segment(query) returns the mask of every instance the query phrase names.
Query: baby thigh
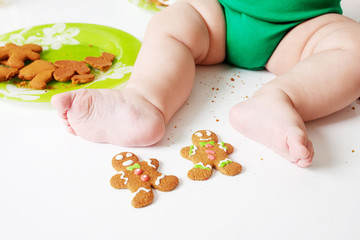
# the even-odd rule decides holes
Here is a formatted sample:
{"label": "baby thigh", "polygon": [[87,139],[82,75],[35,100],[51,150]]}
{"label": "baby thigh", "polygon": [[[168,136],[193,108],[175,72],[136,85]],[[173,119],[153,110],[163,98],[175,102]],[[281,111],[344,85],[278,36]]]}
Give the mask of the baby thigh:
{"label": "baby thigh", "polygon": [[164,34],[177,40],[189,49],[196,64],[214,64],[222,62],[225,57],[225,21],[223,12],[218,0],[179,0],[166,9],[161,11],[151,20],[145,37],[148,35],[154,35],[156,31],[159,35]]}
{"label": "baby thigh", "polygon": [[299,25],[289,32],[280,43],[266,65],[268,70],[278,75],[266,88],[279,88],[285,92],[290,98],[295,108],[305,121],[311,120],[326,116],[345,107],[360,96],[360,48],[360,24],[349,18],[336,14],[326,14],[307,21]]}
{"label": "baby thigh", "polygon": [[191,93],[195,75],[195,64],[213,64],[222,62],[225,56],[225,25],[222,10],[217,0],[180,0],[158,13],[150,20],[144,39],[143,44],[134,67],[134,69],[127,87],[134,89],[161,111],[164,117],[166,123],[183,104]]}

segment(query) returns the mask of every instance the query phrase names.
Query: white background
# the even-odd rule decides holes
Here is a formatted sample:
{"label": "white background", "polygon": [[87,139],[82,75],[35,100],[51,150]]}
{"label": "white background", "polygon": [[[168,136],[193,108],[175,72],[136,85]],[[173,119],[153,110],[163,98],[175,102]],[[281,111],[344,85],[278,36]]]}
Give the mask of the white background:
{"label": "white background", "polygon": [[[92,143],[67,133],[55,111],[49,103],[26,103],[0,99],[0,239],[145,239],[303,239],[360,239],[360,194],[359,190],[360,174],[360,103],[356,101],[343,110],[326,118],[307,123],[308,133],[314,144],[316,153],[313,165],[307,169],[301,169],[283,159],[268,149],[240,135],[229,126],[227,114],[232,105],[249,97],[260,87],[275,76],[265,71],[254,72],[237,69],[224,65],[209,67],[199,67],[193,92],[187,102],[168,124],[165,138],[153,147],[143,148],[125,148],[113,145]],[[84,22],[111,26],[128,32],[141,40],[147,23],[152,14],[131,4],[125,0],[80,1],[68,0],[57,1],[43,0],[8,0],[0,6],[0,34],[30,26],[58,22]],[[142,159],[151,157],[160,160],[160,173],[178,175],[181,184],[173,191],[167,193],[155,191],[155,199],[151,205],[142,209],[134,209],[130,204],[132,196],[129,190],[114,190],[108,182],[116,172],[111,165],[112,156],[123,151],[132,151]],[[197,182],[187,179],[187,172],[192,166],[191,162],[182,158],[179,154],[180,149],[191,144],[191,134],[198,129],[209,129],[217,133],[220,141],[232,143],[236,151],[229,156],[243,165],[244,171],[236,177],[225,176],[216,171],[208,181]],[[344,14],[360,21],[360,2],[356,0],[343,0]]]}

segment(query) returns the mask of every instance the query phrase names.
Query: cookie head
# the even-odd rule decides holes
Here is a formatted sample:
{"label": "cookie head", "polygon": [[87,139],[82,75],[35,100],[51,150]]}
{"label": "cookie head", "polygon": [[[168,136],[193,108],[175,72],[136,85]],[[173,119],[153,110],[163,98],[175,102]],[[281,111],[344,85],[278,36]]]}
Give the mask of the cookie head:
{"label": "cookie head", "polygon": [[214,141],[215,143],[218,142],[218,139],[216,134],[211,131],[207,130],[202,130],[195,132],[192,136],[192,141],[194,145],[199,145],[201,141],[202,142],[209,142]]}
{"label": "cookie head", "polygon": [[123,171],[128,167],[134,164],[139,162],[139,160],[137,156],[130,152],[123,152],[114,156],[112,160],[112,165],[116,171]]}

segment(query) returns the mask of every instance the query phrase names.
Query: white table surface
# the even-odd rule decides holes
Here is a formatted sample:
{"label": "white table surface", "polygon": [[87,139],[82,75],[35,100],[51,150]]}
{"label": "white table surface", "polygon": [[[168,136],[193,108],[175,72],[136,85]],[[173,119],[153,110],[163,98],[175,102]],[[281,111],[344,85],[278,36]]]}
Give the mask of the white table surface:
{"label": "white table surface", "polygon": [[[307,123],[308,133],[314,144],[316,154],[313,165],[306,169],[299,168],[283,159],[268,149],[242,136],[233,130],[229,124],[227,114],[233,104],[244,100],[265,83],[272,79],[273,75],[264,71],[254,72],[237,69],[224,65],[209,67],[199,67],[193,92],[187,102],[168,124],[165,138],[153,147],[143,148],[126,148],[113,145],[92,143],[67,133],[55,111],[49,103],[27,103],[0,99],[0,239],[77,239],[267,239],[360,239],[360,136],[360,102],[356,101],[345,109],[326,118]],[[128,32],[141,40],[147,23],[152,14],[129,3],[125,0],[80,1],[68,0],[57,1],[43,0],[8,0],[7,4],[0,5],[0,34],[30,26],[58,22],[84,22],[111,26]],[[180,185],[172,192],[154,191],[155,199],[151,205],[142,209],[135,209],[131,205],[132,194],[127,190],[114,190],[108,182],[116,172],[111,165],[112,156],[123,151],[132,151],[142,159],[150,157],[158,159],[161,163],[159,171],[165,174],[174,174],[180,178]],[[221,141],[232,143],[236,150],[230,157],[243,165],[244,171],[236,177],[225,176],[216,171],[208,181],[196,182],[187,178],[187,172],[192,166],[191,162],[182,158],[179,154],[180,149],[191,144],[191,134],[198,129],[210,129],[217,133]],[[356,0],[343,0],[344,13],[360,21],[360,2]]]}

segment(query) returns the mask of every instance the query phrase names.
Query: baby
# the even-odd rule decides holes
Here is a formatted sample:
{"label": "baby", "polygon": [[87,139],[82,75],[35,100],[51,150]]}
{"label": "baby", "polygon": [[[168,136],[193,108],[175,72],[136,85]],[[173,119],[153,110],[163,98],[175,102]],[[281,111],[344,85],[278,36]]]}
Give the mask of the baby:
{"label": "baby", "polygon": [[88,140],[96,142],[105,142],[125,146],[148,146],[157,142],[163,137],[166,125],[174,114],[184,103],[189,96],[193,85],[196,65],[209,65],[221,63],[225,61],[235,66],[248,69],[266,69],[278,76],[257,91],[249,100],[236,104],[230,112],[230,121],[233,127],[241,133],[269,147],[285,158],[301,167],[306,167],[311,164],[314,153],[313,146],[307,135],[304,122],[326,116],[344,108],[360,96],[360,23],[341,15],[340,0],[260,0],[255,2],[251,0],[179,0],[154,16],[149,23],[140,52],[130,79],[123,90],[81,90],[62,93],[53,97],[52,102],[71,132]]}

